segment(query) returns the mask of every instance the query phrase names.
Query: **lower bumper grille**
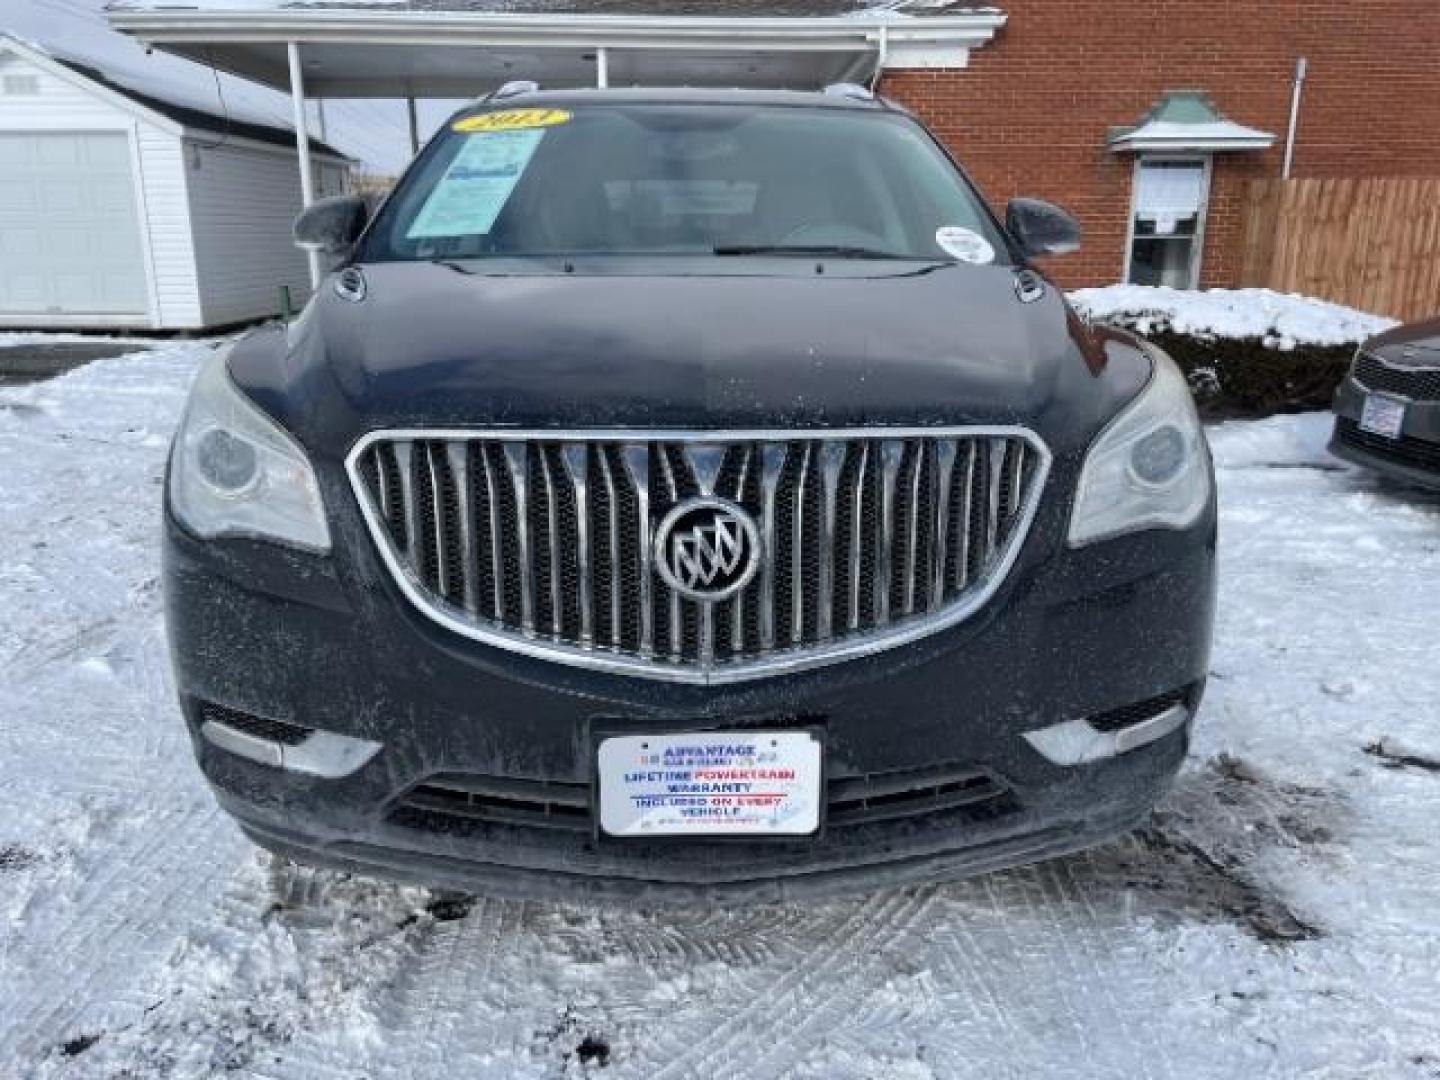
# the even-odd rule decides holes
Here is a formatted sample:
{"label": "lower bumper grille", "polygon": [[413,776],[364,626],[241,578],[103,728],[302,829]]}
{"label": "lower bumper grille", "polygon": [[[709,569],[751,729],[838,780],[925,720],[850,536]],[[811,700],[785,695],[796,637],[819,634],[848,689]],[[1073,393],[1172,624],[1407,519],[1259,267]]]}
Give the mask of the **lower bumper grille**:
{"label": "lower bumper grille", "polygon": [[1357,421],[1341,416],[1337,421],[1336,435],[1339,441],[1374,457],[1409,467],[1440,472],[1440,444],[1411,437],[1392,439],[1361,430]]}
{"label": "lower bumper grille", "polygon": [[209,702],[198,702],[196,706],[196,718],[200,724],[217,723],[248,736],[285,746],[298,746],[314,735],[314,729],[254,715]]}
{"label": "lower bumper grille", "polygon": [[[390,811],[392,824],[434,833],[466,834],[492,826],[550,829],[587,834],[594,832],[590,784],[538,781],[453,774],[433,776],[408,791]],[[931,768],[860,775],[829,780],[826,796],[826,828],[842,828],[953,811],[973,820],[989,820],[1016,809],[1015,800],[1005,785],[983,772],[961,766],[940,766]]]}
{"label": "lower bumper grille", "polygon": [[407,793],[392,812],[391,820],[404,826],[435,832],[463,831],[467,825],[483,823],[588,832],[592,829],[589,785],[538,781],[515,780],[478,776],[447,774],[430,778]]}
{"label": "lower bumper grille", "polygon": [[1111,734],[1130,728],[1161,715],[1173,707],[1188,703],[1192,688],[1186,687],[1149,700],[1129,705],[1087,718],[1089,725],[1100,732]]}

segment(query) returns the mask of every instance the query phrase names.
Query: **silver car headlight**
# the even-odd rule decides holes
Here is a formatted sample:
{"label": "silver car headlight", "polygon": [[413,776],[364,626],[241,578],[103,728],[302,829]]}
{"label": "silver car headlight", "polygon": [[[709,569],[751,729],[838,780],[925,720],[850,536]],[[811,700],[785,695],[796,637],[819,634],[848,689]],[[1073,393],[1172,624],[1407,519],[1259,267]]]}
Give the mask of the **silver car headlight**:
{"label": "silver car headlight", "polygon": [[1182,529],[1194,524],[1207,507],[1212,494],[1213,476],[1208,445],[1186,380],[1171,358],[1152,348],[1153,376],[1141,394],[1102,432],[1089,451],[1080,478],[1070,526],[1069,543],[1073,548],[1136,531],[1154,528]]}
{"label": "silver car headlight", "polygon": [[246,537],[278,540],[313,552],[330,551],[330,535],[315,474],[303,450],[291,437],[247,399],[232,382],[228,370],[229,346],[207,359],[195,382],[171,450],[169,496],[172,512],[180,523],[201,538]]}

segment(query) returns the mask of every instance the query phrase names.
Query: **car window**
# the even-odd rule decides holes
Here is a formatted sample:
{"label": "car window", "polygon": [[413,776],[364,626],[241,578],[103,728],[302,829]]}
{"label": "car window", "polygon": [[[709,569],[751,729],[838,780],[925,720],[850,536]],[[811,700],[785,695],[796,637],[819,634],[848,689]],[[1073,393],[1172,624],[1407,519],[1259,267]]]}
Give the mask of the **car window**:
{"label": "car window", "polygon": [[370,261],[476,258],[509,255],[739,254],[816,250],[904,258],[1007,262],[1005,241],[974,190],[915,122],[901,115],[817,108],[714,105],[606,105],[565,109],[502,109],[455,118],[401,185],[370,233],[364,257]]}

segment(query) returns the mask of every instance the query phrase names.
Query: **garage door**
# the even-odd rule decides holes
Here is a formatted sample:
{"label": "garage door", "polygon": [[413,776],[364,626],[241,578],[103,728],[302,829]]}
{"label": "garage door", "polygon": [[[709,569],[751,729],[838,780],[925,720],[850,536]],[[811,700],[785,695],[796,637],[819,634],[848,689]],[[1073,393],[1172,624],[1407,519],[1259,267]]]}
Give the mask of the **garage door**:
{"label": "garage door", "polygon": [[129,137],[121,133],[39,134],[0,133],[0,317],[43,315],[74,317],[92,315],[145,317],[148,307],[144,261],[133,185]]}

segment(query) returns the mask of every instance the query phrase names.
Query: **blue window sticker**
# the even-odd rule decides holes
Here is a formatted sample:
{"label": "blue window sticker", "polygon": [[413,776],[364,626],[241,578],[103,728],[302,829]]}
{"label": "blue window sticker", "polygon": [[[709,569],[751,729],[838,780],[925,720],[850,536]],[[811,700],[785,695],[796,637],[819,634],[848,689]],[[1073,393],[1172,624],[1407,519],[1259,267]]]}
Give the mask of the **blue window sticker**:
{"label": "blue window sticker", "polygon": [[519,130],[477,132],[467,136],[465,143],[429,196],[407,233],[407,239],[446,238],[488,234],[519,182],[546,133],[544,127]]}

